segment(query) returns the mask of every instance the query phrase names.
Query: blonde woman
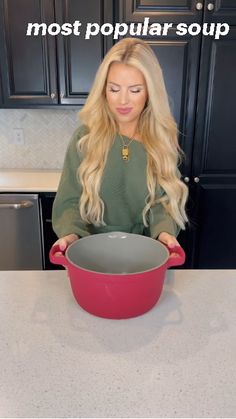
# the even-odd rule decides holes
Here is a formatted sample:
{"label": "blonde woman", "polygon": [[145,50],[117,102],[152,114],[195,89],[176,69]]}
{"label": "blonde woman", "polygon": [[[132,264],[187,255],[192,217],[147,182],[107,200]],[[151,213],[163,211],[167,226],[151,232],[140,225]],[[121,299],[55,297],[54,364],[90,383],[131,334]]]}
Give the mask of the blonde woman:
{"label": "blonde woman", "polygon": [[59,238],[58,243],[62,252],[71,243],[81,237],[102,232],[120,231],[149,236],[173,247],[179,244],[176,238],[180,230],[185,228],[187,220],[185,209],[188,192],[186,185],[181,181],[178,166],[181,152],[177,138],[177,127],[169,108],[168,100],[161,69],[154,52],[143,40],[135,38],[125,38],[113,46],[108,52],[98,70],[92,88],[85,104],[79,114],[82,124],[75,133],[69,145],[59,186],[53,206],[53,228]]}

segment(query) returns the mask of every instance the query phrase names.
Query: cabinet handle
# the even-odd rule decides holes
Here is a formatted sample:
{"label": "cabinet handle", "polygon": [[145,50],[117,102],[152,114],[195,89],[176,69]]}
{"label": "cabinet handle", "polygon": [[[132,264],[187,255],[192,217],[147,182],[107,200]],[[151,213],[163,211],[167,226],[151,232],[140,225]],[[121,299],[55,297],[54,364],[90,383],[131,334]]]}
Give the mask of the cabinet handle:
{"label": "cabinet handle", "polygon": [[63,99],[65,95],[64,91],[63,93],[62,91],[60,94],[61,99]]}
{"label": "cabinet handle", "polygon": [[22,209],[31,207],[35,204],[31,201],[22,201],[18,203],[1,203],[0,205],[0,209]]}
{"label": "cabinet handle", "polygon": [[57,96],[56,95],[55,93],[51,93],[51,99],[53,99]]}
{"label": "cabinet handle", "polygon": [[200,11],[201,9],[202,11],[203,6],[204,5],[200,2],[197,2],[196,5],[196,9]]}
{"label": "cabinet handle", "polygon": [[199,183],[200,182],[200,178],[198,177],[194,177],[194,181],[195,183]]}
{"label": "cabinet handle", "polygon": [[214,10],[214,4],[213,3],[209,3],[207,6],[207,9],[210,11]]}
{"label": "cabinet handle", "polygon": [[189,177],[184,177],[184,181],[185,183],[189,183],[190,179]]}

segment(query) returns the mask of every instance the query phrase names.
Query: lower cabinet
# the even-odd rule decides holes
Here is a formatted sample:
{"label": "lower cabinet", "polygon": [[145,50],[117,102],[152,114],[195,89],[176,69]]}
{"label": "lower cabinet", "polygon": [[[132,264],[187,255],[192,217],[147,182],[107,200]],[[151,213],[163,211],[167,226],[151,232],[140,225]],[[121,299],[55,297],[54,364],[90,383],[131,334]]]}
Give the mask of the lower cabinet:
{"label": "lower cabinet", "polygon": [[55,192],[50,192],[46,193],[40,193],[41,217],[42,230],[43,252],[43,261],[44,269],[48,270],[52,270],[65,269],[60,265],[55,265],[50,262],[49,257],[49,253],[52,246],[58,238],[54,232],[52,226],[52,207],[55,196]]}

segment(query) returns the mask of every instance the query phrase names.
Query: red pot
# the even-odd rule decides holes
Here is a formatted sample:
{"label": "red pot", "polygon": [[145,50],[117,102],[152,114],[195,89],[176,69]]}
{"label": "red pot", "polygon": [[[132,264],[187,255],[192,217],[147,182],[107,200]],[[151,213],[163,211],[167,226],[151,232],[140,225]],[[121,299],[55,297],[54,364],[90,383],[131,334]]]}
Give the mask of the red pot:
{"label": "red pot", "polygon": [[[67,268],[74,296],[79,305],[91,314],[102,317],[114,319],[123,319],[138,316],[151,309],[157,303],[162,291],[166,269],[170,267],[183,264],[185,260],[184,250],[179,246],[169,249],[158,241],[148,237],[130,233],[114,232],[87,236],[74,242],[66,249],[65,254],[61,253],[58,245],[54,245],[50,251],[50,259],[52,263],[62,265]],[[178,253],[177,257],[170,257],[170,252]]]}

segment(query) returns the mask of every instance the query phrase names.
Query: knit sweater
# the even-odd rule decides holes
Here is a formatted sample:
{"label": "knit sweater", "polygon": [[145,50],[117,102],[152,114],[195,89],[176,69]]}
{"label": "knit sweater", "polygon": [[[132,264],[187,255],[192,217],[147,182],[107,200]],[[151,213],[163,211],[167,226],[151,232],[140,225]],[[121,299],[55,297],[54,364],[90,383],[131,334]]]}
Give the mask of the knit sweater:
{"label": "knit sweater", "polygon": [[[146,178],[147,154],[143,144],[135,140],[130,143],[129,148],[130,159],[126,163],[122,158],[121,152],[122,144],[121,139],[117,134],[109,152],[107,160],[102,177],[101,186],[99,194],[104,203],[105,208],[104,213],[104,221],[106,225],[102,225],[98,227],[84,222],[81,218],[79,208],[79,201],[82,191],[82,187],[77,180],[76,173],[82,158],[76,147],[78,140],[87,132],[85,126],[81,126],[75,132],[70,142],[67,150],[62,173],[57,193],[53,204],[52,217],[53,228],[58,237],[62,237],[69,234],[74,233],[81,237],[92,234],[116,231],[132,233],[148,236],[156,239],[161,232],[165,232],[177,236],[180,230],[171,216],[167,214],[162,204],[159,203],[153,206],[147,217],[149,225],[146,227],[143,222],[142,213],[148,193]],[[126,144],[129,143],[128,137],[123,136]]]}

